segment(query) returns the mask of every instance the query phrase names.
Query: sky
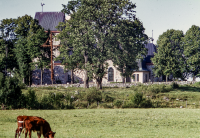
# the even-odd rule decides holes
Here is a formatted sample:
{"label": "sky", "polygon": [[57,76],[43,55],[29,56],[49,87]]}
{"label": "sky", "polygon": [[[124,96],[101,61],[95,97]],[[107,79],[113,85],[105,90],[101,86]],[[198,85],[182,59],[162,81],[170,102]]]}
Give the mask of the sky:
{"label": "sky", "polygon": [[[145,34],[146,34],[150,37],[152,37],[152,29],[153,31],[153,36],[154,40],[153,42],[155,45],[158,38],[160,34],[161,35],[169,29],[181,30],[185,33],[192,25],[195,25],[200,26],[200,0],[130,0],[137,5],[135,9],[136,13],[136,17],[140,19],[143,23],[144,29],[145,27]],[[17,18],[17,17],[25,15],[25,14],[30,15],[34,18],[35,16],[35,12],[41,12],[42,8],[41,3],[42,3],[46,4],[43,6],[43,12],[61,11],[62,9],[62,4],[67,4],[69,0],[0,0],[0,20],[8,18]]]}

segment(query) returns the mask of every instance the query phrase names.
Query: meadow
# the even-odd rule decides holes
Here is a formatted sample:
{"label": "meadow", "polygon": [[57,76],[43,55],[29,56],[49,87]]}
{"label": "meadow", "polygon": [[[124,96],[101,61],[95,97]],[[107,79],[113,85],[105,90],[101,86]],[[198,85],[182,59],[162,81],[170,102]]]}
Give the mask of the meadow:
{"label": "meadow", "polygon": [[[126,88],[104,88],[101,90],[96,90],[93,88],[88,89],[71,87],[66,88],[62,87],[55,88],[51,87],[35,88],[31,89],[32,93],[29,93],[30,89],[26,88],[22,90],[23,94],[34,101],[28,104],[37,102],[40,103],[32,107],[27,105],[27,108],[15,110],[8,108],[10,110],[0,110],[0,138],[13,138],[17,127],[16,119],[18,115],[22,115],[39,116],[45,119],[50,123],[52,130],[56,132],[55,138],[110,138],[114,137],[129,138],[190,138],[200,137],[200,82],[192,85],[185,85],[177,87],[174,87],[162,85],[154,85],[148,86],[141,85],[136,87]],[[152,102],[152,108],[136,108],[131,98],[138,92],[143,94],[143,98]],[[100,93],[100,102],[94,101],[89,103],[88,97],[90,97],[92,93]],[[43,102],[48,103],[46,107],[53,106],[48,110],[42,110],[39,108]],[[37,138],[37,134],[32,132],[32,138]],[[117,107],[116,101],[120,101],[121,105]],[[70,101],[72,95],[74,96],[74,100]],[[73,107],[73,109],[69,109],[68,107]],[[70,104],[72,106],[66,106]],[[24,137],[23,133],[22,137]]]}
{"label": "meadow", "polygon": [[[148,109],[85,109],[63,110],[0,110],[0,138],[13,138],[17,127],[16,118],[19,115],[30,115],[43,117],[45,119],[50,123],[52,130],[56,132],[55,138],[111,138],[115,137],[128,138],[195,138],[200,137],[200,110],[198,109],[162,108]],[[32,133],[32,138],[37,138],[36,132]],[[22,138],[25,136],[22,134]]]}

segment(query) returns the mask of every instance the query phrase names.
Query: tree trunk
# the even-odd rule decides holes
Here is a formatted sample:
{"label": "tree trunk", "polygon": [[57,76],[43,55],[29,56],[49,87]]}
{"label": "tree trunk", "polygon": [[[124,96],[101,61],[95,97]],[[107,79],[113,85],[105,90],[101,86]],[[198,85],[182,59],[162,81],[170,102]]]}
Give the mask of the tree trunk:
{"label": "tree trunk", "polygon": [[98,79],[96,79],[97,83],[97,84],[96,88],[98,89],[102,89],[102,78]]}
{"label": "tree trunk", "polygon": [[85,73],[84,84],[84,88],[89,88],[89,79],[87,74],[88,74],[86,69],[85,68]]}
{"label": "tree trunk", "polygon": [[166,81],[167,83],[167,78],[168,76],[166,74]]}
{"label": "tree trunk", "polygon": [[41,67],[41,83],[40,83],[42,86],[43,76],[43,69]]}
{"label": "tree trunk", "polygon": [[85,64],[85,73],[84,84],[84,88],[89,88],[89,79],[88,74],[86,69],[87,65],[86,65],[88,61],[88,56],[86,50],[84,54]]}
{"label": "tree trunk", "polygon": [[74,84],[74,79],[73,68],[71,71],[71,84]]}
{"label": "tree trunk", "polygon": [[195,76],[193,76],[193,81],[195,81]]}

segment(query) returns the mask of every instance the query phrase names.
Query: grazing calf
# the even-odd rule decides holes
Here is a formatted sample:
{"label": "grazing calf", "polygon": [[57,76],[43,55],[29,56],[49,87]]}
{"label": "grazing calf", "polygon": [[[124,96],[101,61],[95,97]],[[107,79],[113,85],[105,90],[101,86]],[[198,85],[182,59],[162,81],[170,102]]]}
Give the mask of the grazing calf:
{"label": "grazing calf", "polygon": [[15,136],[17,135],[17,132],[19,137],[20,138],[20,134],[22,131],[22,129],[25,129],[26,130],[25,134],[25,138],[27,138],[27,134],[29,131],[29,138],[31,138],[31,131],[37,131],[38,138],[42,137],[41,136],[42,133],[44,137],[45,138],[54,138],[55,132],[52,132],[49,124],[46,120],[40,117],[32,116],[19,116],[17,117],[18,123],[18,127],[16,131],[16,135]]}
{"label": "grazing calf", "polygon": [[17,133],[18,135],[19,138],[20,138],[21,133],[24,127],[24,122],[26,118],[27,120],[28,116],[18,116],[17,119],[18,128],[16,129],[15,138],[17,138]]}

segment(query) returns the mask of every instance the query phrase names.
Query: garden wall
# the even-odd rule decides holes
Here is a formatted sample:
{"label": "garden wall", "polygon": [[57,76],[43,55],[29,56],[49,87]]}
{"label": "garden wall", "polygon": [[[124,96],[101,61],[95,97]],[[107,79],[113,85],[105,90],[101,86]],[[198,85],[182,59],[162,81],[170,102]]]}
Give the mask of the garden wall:
{"label": "garden wall", "polygon": [[[174,82],[172,81],[170,82],[155,82],[151,83],[153,82],[143,83],[110,83],[102,84],[103,87],[131,87],[132,85],[136,85],[135,86],[139,84],[147,85],[158,84],[170,84]],[[61,84],[45,85],[33,85],[30,87],[47,87],[51,86],[56,87],[62,86],[67,88],[68,87],[84,87],[84,84],[77,83],[75,84]],[[176,83],[180,85],[189,84],[193,84],[197,82],[195,81],[173,81]],[[89,87],[96,87],[96,84],[92,83],[91,84],[90,82]]]}

